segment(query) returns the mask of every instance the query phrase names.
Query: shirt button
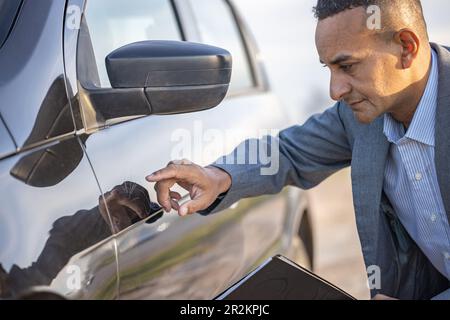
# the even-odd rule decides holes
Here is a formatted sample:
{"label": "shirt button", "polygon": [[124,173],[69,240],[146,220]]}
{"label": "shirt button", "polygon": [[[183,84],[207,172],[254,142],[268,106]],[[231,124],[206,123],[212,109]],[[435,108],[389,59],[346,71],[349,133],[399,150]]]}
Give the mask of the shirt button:
{"label": "shirt button", "polygon": [[422,173],[418,172],[419,173],[416,173],[415,177],[416,181],[421,181],[423,177]]}
{"label": "shirt button", "polygon": [[432,214],[431,216],[431,220],[432,222],[436,222],[437,218],[437,215],[436,214]]}

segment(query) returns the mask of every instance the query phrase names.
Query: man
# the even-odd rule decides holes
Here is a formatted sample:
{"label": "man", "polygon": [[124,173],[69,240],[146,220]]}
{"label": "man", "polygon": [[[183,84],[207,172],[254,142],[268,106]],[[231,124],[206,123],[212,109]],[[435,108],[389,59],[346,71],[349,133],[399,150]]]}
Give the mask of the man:
{"label": "man", "polygon": [[[381,271],[381,287],[371,289],[372,297],[406,299],[450,299],[450,192],[450,54],[446,48],[429,42],[420,0],[319,0],[314,10],[318,19],[316,33],[316,44],[320,60],[331,72],[330,95],[338,104],[321,114],[313,117],[302,126],[296,126],[281,132],[277,141],[280,150],[279,171],[276,175],[264,176],[260,174],[261,165],[227,165],[220,161],[204,169],[187,161],[175,161],[146,178],[151,182],[156,182],[158,201],[166,210],[176,209],[181,216],[198,212],[208,214],[222,210],[242,198],[277,193],[286,185],[293,185],[306,189],[314,187],[336,171],[351,165],[355,209],[359,235],[366,265],[379,267]],[[191,200],[179,207],[179,195],[169,190],[176,183],[190,191]],[[379,25],[370,19],[377,8],[381,11]]]}

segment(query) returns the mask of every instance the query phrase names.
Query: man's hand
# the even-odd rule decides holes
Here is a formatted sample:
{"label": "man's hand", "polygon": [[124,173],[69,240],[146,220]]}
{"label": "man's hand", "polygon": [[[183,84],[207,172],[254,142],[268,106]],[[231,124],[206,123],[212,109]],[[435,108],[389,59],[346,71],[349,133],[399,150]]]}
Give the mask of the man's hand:
{"label": "man's hand", "polygon": [[[180,216],[185,216],[208,208],[217,198],[221,194],[228,191],[231,186],[231,177],[223,170],[213,167],[201,167],[187,160],[182,160],[178,161],[171,161],[166,168],[157,171],[145,179],[150,182],[156,182],[155,187],[158,202],[167,213],[172,209],[177,210]],[[180,206],[178,202],[182,197],[179,193],[170,190],[176,183],[189,192],[191,200]]]}

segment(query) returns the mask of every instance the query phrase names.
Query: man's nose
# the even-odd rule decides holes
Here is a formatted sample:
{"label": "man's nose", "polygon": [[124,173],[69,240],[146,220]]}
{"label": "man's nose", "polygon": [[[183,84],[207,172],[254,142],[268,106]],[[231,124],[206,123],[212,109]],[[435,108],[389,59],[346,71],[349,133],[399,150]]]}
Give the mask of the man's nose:
{"label": "man's nose", "polygon": [[338,101],[343,100],[345,96],[351,92],[351,87],[350,85],[343,76],[339,75],[333,75],[332,73],[330,81],[330,96],[333,100]]}

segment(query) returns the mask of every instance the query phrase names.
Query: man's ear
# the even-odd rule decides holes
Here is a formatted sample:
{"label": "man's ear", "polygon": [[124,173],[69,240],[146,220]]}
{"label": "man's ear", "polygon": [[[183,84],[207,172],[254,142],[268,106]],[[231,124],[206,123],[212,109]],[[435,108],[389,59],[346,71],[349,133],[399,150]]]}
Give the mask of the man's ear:
{"label": "man's ear", "polygon": [[419,51],[420,45],[420,40],[416,33],[409,29],[403,29],[395,33],[394,37],[394,41],[401,46],[401,58],[402,68],[406,69],[410,68]]}

